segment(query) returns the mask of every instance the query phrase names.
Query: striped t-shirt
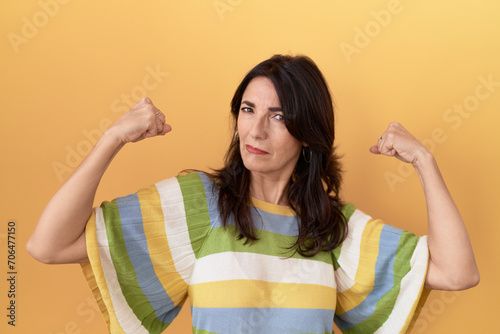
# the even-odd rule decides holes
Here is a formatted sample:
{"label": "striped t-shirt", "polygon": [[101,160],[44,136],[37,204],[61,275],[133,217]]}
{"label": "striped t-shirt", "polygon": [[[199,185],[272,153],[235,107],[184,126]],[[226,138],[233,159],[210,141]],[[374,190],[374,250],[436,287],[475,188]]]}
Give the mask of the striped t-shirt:
{"label": "striped t-shirt", "polygon": [[194,333],[266,333],[331,333],[334,321],[344,333],[404,333],[408,328],[421,300],[428,261],[427,239],[385,224],[368,216],[349,203],[341,210],[348,220],[348,236],[341,246],[330,252],[322,252],[310,259],[288,249],[297,239],[299,220],[291,208],[267,203],[254,199],[251,212],[259,240],[245,244],[245,239],[238,240],[234,223],[224,228],[217,210],[218,195],[214,182],[203,173],[191,173],[164,180],[130,195],[118,198],[95,207],[86,227],[87,250],[90,263],[81,265],[111,333],[162,333],[174,319],[188,296],[190,300]]}

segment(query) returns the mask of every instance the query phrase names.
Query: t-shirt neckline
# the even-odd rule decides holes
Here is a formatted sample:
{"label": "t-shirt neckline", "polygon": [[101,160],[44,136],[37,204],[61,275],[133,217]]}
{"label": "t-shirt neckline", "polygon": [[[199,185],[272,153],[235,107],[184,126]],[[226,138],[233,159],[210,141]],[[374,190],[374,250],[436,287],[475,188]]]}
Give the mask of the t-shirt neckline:
{"label": "t-shirt neckline", "polygon": [[294,210],[289,206],[281,205],[270,203],[251,197],[251,201],[253,206],[256,208],[261,210],[267,212],[284,216],[295,216],[296,214]]}

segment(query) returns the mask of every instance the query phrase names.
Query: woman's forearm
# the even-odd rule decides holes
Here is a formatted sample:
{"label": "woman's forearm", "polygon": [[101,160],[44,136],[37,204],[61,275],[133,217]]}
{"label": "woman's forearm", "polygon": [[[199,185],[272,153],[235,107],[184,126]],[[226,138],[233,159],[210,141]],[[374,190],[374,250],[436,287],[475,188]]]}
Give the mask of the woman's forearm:
{"label": "woman's forearm", "polygon": [[479,274],[471,244],[467,231],[461,216],[448,190],[434,158],[430,152],[425,151],[414,166],[420,178],[426,199],[428,219],[428,244],[430,256],[428,272],[426,282],[426,288],[449,290],[460,290],[472,287],[479,283]]}
{"label": "woman's forearm", "polygon": [[[89,154],[48,203],[41,215],[38,223],[26,246],[29,253],[38,260],[45,263],[57,263],[80,262],[87,258],[84,240],[80,239],[84,232],[86,223],[92,212],[93,202],[98,185],[103,175],[113,158],[123,146],[118,137],[108,130],[102,136]],[[71,247],[77,242],[82,243],[77,247]]]}

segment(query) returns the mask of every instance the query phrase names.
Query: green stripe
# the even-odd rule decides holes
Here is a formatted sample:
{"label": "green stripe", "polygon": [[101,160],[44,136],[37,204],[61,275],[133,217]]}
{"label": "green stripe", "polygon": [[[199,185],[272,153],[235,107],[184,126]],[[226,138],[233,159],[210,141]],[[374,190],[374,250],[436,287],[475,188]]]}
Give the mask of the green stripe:
{"label": "green stripe", "polygon": [[177,176],[183,198],[187,225],[191,244],[196,258],[199,258],[199,253],[207,234],[210,230],[211,226],[207,203],[205,190],[199,174],[195,173],[191,173],[186,175]]}
{"label": "green stripe", "polygon": [[[293,245],[297,237],[288,236],[266,231],[257,230],[257,235],[259,240],[253,242],[249,242],[244,246],[245,239],[238,240],[236,228],[234,225],[227,225],[225,230],[224,227],[217,227],[211,230],[209,239],[208,237],[199,255],[200,258],[208,255],[226,252],[243,252],[252,253],[282,257],[290,257],[294,250],[284,249]],[[332,265],[332,257],[330,252],[321,252],[313,258],[302,257],[299,253],[295,253],[291,258],[299,258],[320,261]]]}
{"label": "green stripe", "polygon": [[[345,205],[341,208],[341,213],[345,216],[347,223],[356,209],[356,208],[353,204],[349,203]],[[333,250],[333,255],[334,259],[333,260],[334,270],[337,270],[340,266],[337,261],[337,260],[340,256],[341,250],[343,243]]]}
{"label": "green stripe", "polygon": [[[150,333],[161,333],[170,324],[164,323],[157,319],[155,312],[149,301],[142,291],[138,283],[135,271],[127,253],[118,206],[115,199],[111,202],[104,202],[100,205],[102,207],[110,253],[121,290],[128,304],[142,324]],[[115,305],[115,309],[121,306]]]}
{"label": "green stripe", "polygon": [[218,334],[218,333],[207,331],[209,330],[201,330],[197,329],[194,325],[192,328],[193,330],[193,334]]}
{"label": "green stripe", "polygon": [[343,330],[343,334],[356,333],[363,333],[372,332],[376,330],[386,322],[393,310],[397,297],[400,292],[402,279],[411,269],[410,261],[418,242],[419,237],[410,232],[404,231],[401,235],[396,253],[393,269],[394,275],[394,283],[392,289],[387,293],[378,301],[373,315],[364,321],[349,329]]}
{"label": "green stripe", "polygon": [[343,206],[342,205],[341,211],[344,216],[345,216],[346,220],[346,221],[350,221],[349,220],[356,209],[356,208],[353,204],[349,203]]}

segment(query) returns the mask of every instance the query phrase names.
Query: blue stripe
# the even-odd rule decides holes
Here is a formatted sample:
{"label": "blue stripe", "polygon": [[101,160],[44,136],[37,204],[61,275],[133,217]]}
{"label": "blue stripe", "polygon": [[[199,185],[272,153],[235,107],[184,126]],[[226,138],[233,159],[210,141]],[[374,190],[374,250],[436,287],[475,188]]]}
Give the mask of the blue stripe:
{"label": "blue stripe", "polygon": [[291,333],[332,333],[334,310],[312,309],[278,308],[200,308],[191,306],[191,310],[193,319],[193,325],[198,330],[205,330],[220,334],[232,334],[236,333],[247,334],[261,334],[278,333],[282,334]]}
{"label": "blue stripe", "polygon": [[381,232],[379,242],[379,252],[376,263],[375,272],[375,281],[373,289],[363,301],[357,306],[341,315],[336,317],[336,322],[341,330],[353,327],[357,324],[363,322],[373,315],[378,302],[381,298],[393,288],[394,282],[394,273],[393,271],[395,258],[402,232],[401,230],[389,225],[384,225]]}
{"label": "blue stripe", "polygon": [[131,261],[136,274],[139,285],[141,289],[153,308],[158,319],[165,323],[171,323],[180,310],[180,306],[176,307],[161,284],[156,274],[150,257],[143,225],[143,221],[140,204],[137,194],[132,194],[127,196],[118,198],[116,200],[118,206],[127,253]]}
{"label": "blue stripe", "polygon": [[218,207],[218,197],[219,193],[217,188],[215,182],[211,179],[203,172],[198,172],[204,187],[207,201],[207,206],[210,220],[211,224],[211,228],[223,226],[219,216]]}
{"label": "blue stripe", "polygon": [[251,211],[251,216],[256,228],[261,230],[294,237],[298,236],[299,232],[297,223],[298,217],[294,216],[284,216],[267,212],[257,208]]}
{"label": "blue stripe", "polygon": [[[257,208],[252,208],[250,212],[252,220],[256,229],[273,233],[295,237],[298,236],[298,230],[297,217],[293,216],[283,216],[267,212]],[[210,213],[211,218],[212,228],[221,227],[222,225],[222,219],[220,219],[218,212],[213,212],[214,216],[217,215],[217,218],[212,219],[212,213]],[[234,218],[231,214],[228,220],[227,225],[235,225]]]}
{"label": "blue stripe", "polygon": [[[267,212],[257,208],[254,208],[251,212],[252,221],[254,222],[256,229],[294,237],[298,235],[298,230],[297,217],[293,216],[284,216]],[[203,173],[199,172],[200,177],[204,186],[206,196],[209,215],[211,223],[211,228],[222,227],[222,221],[219,215],[218,208],[218,191],[213,180],[211,179]],[[234,219],[230,218],[228,224],[234,225]]]}

